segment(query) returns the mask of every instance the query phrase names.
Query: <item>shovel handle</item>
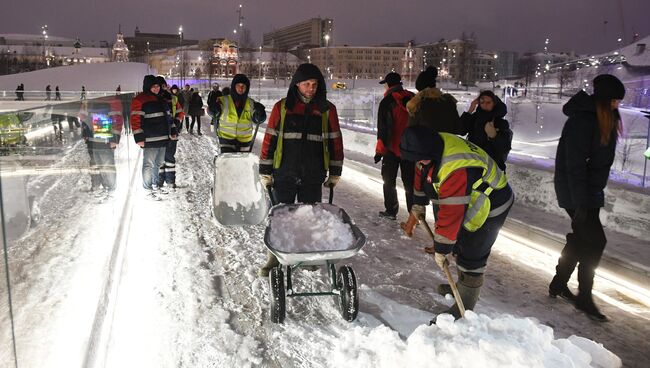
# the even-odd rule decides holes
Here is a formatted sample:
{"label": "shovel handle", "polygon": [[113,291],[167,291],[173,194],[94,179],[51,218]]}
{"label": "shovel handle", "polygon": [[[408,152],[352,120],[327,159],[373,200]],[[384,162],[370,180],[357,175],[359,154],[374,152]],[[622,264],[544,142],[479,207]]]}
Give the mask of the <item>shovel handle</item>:
{"label": "shovel handle", "polygon": [[253,147],[255,143],[256,139],[256,136],[258,132],[260,124],[255,124],[255,128],[251,144],[250,148],[248,152],[252,152],[253,151]]}
{"label": "shovel handle", "polygon": [[333,184],[329,184],[329,198],[328,200],[329,204],[332,204],[333,202],[334,189],[334,185]]}
{"label": "shovel handle", "polygon": [[[443,265],[443,271],[452,290],[453,295],[456,303],[459,309],[460,314],[463,319],[465,314],[465,309],[464,305],[457,288],[450,271],[448,267],[449,262],[447,260]],[[434,235],[431,229],[426,220],[422,219],[422,223],[429,234],[432,240],[434,240]]]}

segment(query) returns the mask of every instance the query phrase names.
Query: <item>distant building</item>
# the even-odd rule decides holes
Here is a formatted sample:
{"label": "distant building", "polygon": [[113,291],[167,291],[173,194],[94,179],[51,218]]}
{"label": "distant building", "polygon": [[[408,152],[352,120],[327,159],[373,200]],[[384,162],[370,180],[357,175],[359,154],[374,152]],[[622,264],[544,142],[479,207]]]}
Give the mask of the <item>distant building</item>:
{"label": "distant building", "polygon": [[333,20],[329,18],[314,18],[279,29],[268,33],[264,33],[263,38],[263,46],[273,47],[281,51],[285,51],[298,46],[322,47],[333,44]]}
{"label": "distant building", "polygon": [[146,33],[140,32],[139,27],[136,27],[133,37],[124,37],[124,40],[130,51],[131,59],[144,62],[146,54],[156,50],[172,48],[182,46],[198,45],[198,40],[191,40],[183,38],[181,34]]}
{"label": "distant building", "polygon": [[398,47],[374,46],[357,47],[353,46],[339,46],[315,48],[311,49],[307,57],[307,61],[317,65],[322,70],[324,74],[328,74],[330,79],[351,79],[355,78],[370,79],[379,79],[384,77],[387,73],[392,71],[400,73],[405,83],[413,83],[418,73],[422,70],[423,50],[418,47],[413,47],[409,44]]}
{"label": "distant building", "polygon": [[473,71],[474,63],[474,54],[477,48],[476,42],[470,38],[461,38],[463,39],[446,40],[442,39],[435,43],[420,45],[418,47],[422,48],[424,53],[425,67],[430,65],[438,67],[439,73],[439,78],[445,80],[454,81],[464,85],[472,85],[476,82],[476,78],[477,73]]}
{"label": "distant building", "polygon": [[112,52],[113,52],[112,56],[112,60],[116,62],[129,62],[129,50],[126,44],[125,45],[123,34],[118,31],[116,43],[113,45]]}

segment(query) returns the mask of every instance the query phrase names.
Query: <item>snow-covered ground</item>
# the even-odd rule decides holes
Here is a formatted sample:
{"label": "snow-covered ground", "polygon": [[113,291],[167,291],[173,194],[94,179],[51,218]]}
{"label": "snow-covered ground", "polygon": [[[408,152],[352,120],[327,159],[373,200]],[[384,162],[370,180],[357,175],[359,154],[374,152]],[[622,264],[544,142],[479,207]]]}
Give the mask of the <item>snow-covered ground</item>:
{"label": "snow-covered ground", "polygon": [[[421,229],[412,240],[402,235],[396,222],[380,219],[376,213],[382,209],[381,183],[377,175],[368,175],[347,164],[333,202],[346,210],[367,237],[366,246],[354,257],[342,262],[353,266],[359,283],[360,313],[357,322],[344,322],[333,297],[288,298],[285,324],[271,324],[268,313],[269,281],[257,277],[257,269],[265,261],[264,226],[222,227],[211,218],[212,160],[216,149],[212,135],[200,137],[182,134],[177,155],[180,189],[161,202],[146,201],[140,185],[138,149],[127,136],[120,147],[118,194],[113,201],[101,202],[83,190],[90,186],[86,171],[65,169],[86,167],[87,153],[82,143],[63,149],[64,156],[51,166],[51,174],[29,176],[29,190],[41,190],[41,223],[8,247],[19,367],[96,365],[110,367],[215,367],[238,366],[327,367],[345,364],[357,367],[487,366],[614,367],[622,365],[644,367],[650,323],[650,302],[600,277],[596,281],[597,302],[613,321],[605,325],[592,322],[563,301],[548,298],[546,290],[557,256],[529,248],[514,233],[502,232],[492,255],[486,281],[476,312],[455,324],[445,316],[437,326],[428,326],[427,321],[453,303],[451,296],[437,296],[435,289],[445,279],[431,258],[420,249],[431,242]],[[4,294],[0,306],[0,365],[11,365],[10,333]],[[294,290],[327,289],[326,272],[295,271]],[[128,190],[131,196],[123,213]]]}

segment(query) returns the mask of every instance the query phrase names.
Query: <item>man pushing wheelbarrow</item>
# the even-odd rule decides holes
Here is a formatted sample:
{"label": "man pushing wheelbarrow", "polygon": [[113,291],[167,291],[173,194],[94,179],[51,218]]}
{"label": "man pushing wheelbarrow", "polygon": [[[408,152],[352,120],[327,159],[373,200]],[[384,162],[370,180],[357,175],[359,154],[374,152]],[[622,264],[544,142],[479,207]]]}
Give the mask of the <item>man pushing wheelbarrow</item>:
{"label": "man pushing wheelbarrow", "polygon": [[[293,77],[286,97],[275,104],[270,115],[260,155],[259,169],[260,179],[265,187],[270,187],[278,203],[289,204],[296,202],[311,203],[321,202],[322,194],[322,186],[333,187],[338,183],[341,174],[343,162],[343,142],[335,106],[326,99],[326,87],[323,75],[315,64],[302,64],[297,69]],[[278,265],[278,259],[269,251],[267,263],[260,269],[260,276],[267,277],[270,269]]]}
{"label": "man pushing wheelbarrow", "polygon": [[[446,272],[450,284],[442,284],[438,289],[443,295],[453,291],[457,302],[446,311],[457,319],[462,317],[462,305],[471,311],[477,303],[491,249],[514,201],[514,194],[508,183],[505,173],[500,170],[492,158],[476,145],[453,134],[439,133],[422,126],[415,126],[406,129],[402,137],[400,148],[403,159],[416,162],[414,189],[414,204],[411,211],[411,217],[405,227],[407,234],[412,233],[418,219],[423,222],[433,239],[433,246],[424,248],[426,252],[434,254],[436,263]],[[455,285],[458,291],[452,290],[453,282],[448,271],[448,257],[450,253],[454,253],[459,277]],[[426,206],[431,199],[436,219],[434,231],[429,230],[424,218]]]}

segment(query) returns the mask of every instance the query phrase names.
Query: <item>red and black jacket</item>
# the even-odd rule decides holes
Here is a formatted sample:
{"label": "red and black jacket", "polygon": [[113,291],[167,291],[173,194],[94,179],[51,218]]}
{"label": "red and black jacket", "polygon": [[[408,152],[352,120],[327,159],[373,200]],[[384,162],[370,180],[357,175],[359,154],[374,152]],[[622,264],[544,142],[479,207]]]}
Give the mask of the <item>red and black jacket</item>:
{"label": "red and black jacket", "polygon": [[[299,179],[305,184],[322,183],[327,174],[324,165],[324,150],[322,138],[322,115],[319,103],[313,101],[307,104],[298,99],[293,104],[291,109],[287,104],[284,126],[284,133],[281,164],[279,168],[273,169],[273,162],[274,156],[277,146],[278,132],[280,128],[281,108],[282,101],[278,101],[273,108],[269,120],[261,151],[259,173],[264,174],[273,174],[275,178],[294,178]],[[344,156],[342,137],[336,107],[326,100],[328,115],[328,131],[329,175],[341,176]]]}
{"label": "red and black jacket", "polygon": [[415,95],[411,92],[403,89],[401,85],[390,88],[386,91],[382,100],[379,105],[378,112],[376,153],[383,155],[388,151],[399,157],[400,153],[399,147],[402,134],[408,123],[409,115],[406,109],[406,105],[410,99]]}
{"label": "red and black jacket", "polygon": [[173,123],[168,103],[160,97],[148,92],[141,92],[132,100],[131,107],[131,125],[136,143],[145,142],[145,148],[164,147],[170,139],[170,136],[177,136],[177,130]]}

